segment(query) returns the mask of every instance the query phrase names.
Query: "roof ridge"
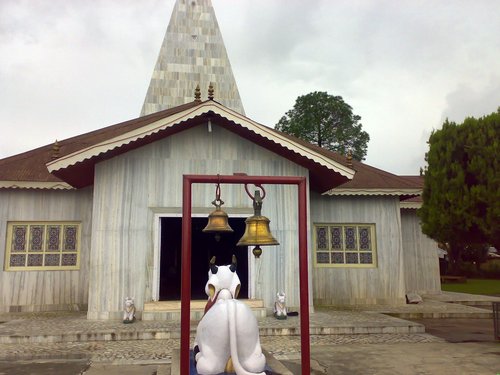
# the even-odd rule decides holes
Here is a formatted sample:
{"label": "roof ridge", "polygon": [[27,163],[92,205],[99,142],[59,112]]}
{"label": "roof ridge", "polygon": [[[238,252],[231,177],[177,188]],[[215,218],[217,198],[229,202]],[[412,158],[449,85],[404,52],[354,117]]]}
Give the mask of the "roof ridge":
{"label": "roof ridge", "polygon": [[[347,161],[346,157],[339,153],[334,151],[329,150],[292,135],[285,133],[274,128],[270,128],[276,132],[292,139],[299,142],[305,146],[316,150],[324,154],[325,156],[333,158],[336,162],[340,163],[345,166],[349,167]],[[378,174],[382,174],[401,181],[403,184],[408,185],[408,188],[414,188],[415,186],[401,176],[373,166],[363,162],[354,159],[350,162],[352,163],[351,169],[357,171],[357,167],[369,169]]]}
{"label": "roof ridge", "polygon": [[[81,134],[58,140],[59,146],[61,147],[60,156],[61,157],[73,152],[78,151],[78,149],[72,150],[68,152],[61,151],[63,147],[73,144],[77,140],[81,140],[87,137],[98,134],[103,134],[126,126],[132,124],[134,125],[131,130],[139,128],[167,115],[174,114],[183,110],[203,104],[205,102],[199,103],[194,101],[174,108],[167,109],[143,116],[138,117],[86,132]],[[34,153],[41,151],[44,149],[52,147],[53,143],[51,143],[39,147],[0,159],[0,165],[16,160],[24,160]],[[100,141],[103,141],[110,138],[105,138]]]}

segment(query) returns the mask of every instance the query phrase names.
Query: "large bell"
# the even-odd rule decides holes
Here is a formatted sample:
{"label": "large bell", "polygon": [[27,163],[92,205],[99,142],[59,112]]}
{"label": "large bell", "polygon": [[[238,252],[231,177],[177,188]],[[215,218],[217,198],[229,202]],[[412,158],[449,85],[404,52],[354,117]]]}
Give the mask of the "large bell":
{"label": "large bell", "polygon": [[220,233],[227,232],[233,232],[233,229],[229,226],[228,221],[228,217],[227,213],[222,210],[221,205],[225,203],[219,199],[215,199],[212,203],[217,208],[213,212],[209,214],[207,226],[201,231],[207,233],[215,233],[215,237],[217,241],[220,240]]}
{"label": "large bell", "polygon": [[270,221],[267,217],[263,216],[251,216],[245,220],[246,226],[244,234],[237,244],[237,246],[254,246],[261,245],[259,246],[279,245],[279,243],[272,235],[270,231],[269,226]]}
{"label": "large bell", "polygon": [[218,205],[215,210],[211,213],[210,213],[208,218],[208,222],[206,226],[202,231],[206,233],[229,232],[233,232],[233,229],[229,226],[228,221],[228,217],[227,213],[222,210]]}
{"label": "large bell", "polygon": [[254,215],[245,220],[246,226],[244,234],[237,244],[237,246],[255,246],[253,253],[258,258],[262,252],[259,246],[264,246],[279,245],[279,243],[271,234],[269,226],[270,220],[266,217],[261,215],[262,201],[259,190],[255,194],[253,208],[254,206]]}

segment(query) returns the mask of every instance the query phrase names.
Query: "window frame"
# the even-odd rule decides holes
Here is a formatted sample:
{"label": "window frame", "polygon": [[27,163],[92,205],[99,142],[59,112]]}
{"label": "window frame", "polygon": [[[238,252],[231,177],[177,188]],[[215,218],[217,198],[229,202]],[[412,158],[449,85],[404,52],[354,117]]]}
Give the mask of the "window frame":
{"label": "window frame", "polygon": [[[81,246],[81,239],[82,225],[81,221],[7,221],[6,236],[4,270],[13,272],[20,271],[53,271],[76,270],[80,270]],[[14,228],[19,226],[26,226],[26,237],[24,240],[24,251],[13,251]],[[76,226],[77,232],[75,238],[75,249],[64,249],[65,241],[65,226]],[[49,249],[49,240],[47,235],[50,227],[56,227],[57,225],[60,229],[58,235],[59,236],[57,246],[59,250]],[[33,245],[31,240],[33,233],[31,227],[42,226],[44,227],[40,240],[40,248],[30,251]],[[24,266],[11,266],[11,255],[22,255],[25,254]],[[36,255],[42,255],[41,265],[33,266],[28,265],[28,255]],[[73,265],[62,265],[63,255],[76,255],[76,263]],[[45,265],[47,255],[59,255],[58,265]]]}
{"label": "window frame", "polygon": [[[314,251],[313,258],[314,266],[318,268],[378,268],[377,256],[376,223],[313,223],[313,247]],[[370,230],[370,235],[371,251],[364,251],[360,250],[359,241],[359,235],[356,236],[356,240],[357,246],[355,250],[351,249],[346,249],[345,242],[345,227],[355,227],[358,234],[359,234],[359,227],[368,227]],[[359,258],[359,254],[368,253],[372,254],[372,263],[346,263],[345,255],[352,252],[357,253]],[[331,229],[333,227],[341,227],[342,229],[343,237],[342,250],[332,250]],[[326,226],[328,234],[328,250],[318,250],[317,229]],[[332,258],[331,257],[333,252],[340,252],[344,254],[344,263],[331,263]],[[322,263],[318,262],[318,253],[328,253],[330,258],[330,263]]]}

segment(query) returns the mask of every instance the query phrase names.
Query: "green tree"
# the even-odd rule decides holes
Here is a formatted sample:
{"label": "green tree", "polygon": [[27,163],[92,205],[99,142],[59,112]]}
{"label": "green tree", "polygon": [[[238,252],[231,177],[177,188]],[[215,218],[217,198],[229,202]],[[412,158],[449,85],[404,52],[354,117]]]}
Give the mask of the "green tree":
{"label": "green tree", "polygon": [[428,166],[424,177],[423,204],[419,212],[423,232],[438,242],[447,243],[451,262],[452,272],[457,272],[465,247],[476,247],[481,244],[491,244],[500,249],[500,107],[498,112],[478,119],[469,117],[461,125],[446,120],[441,129],[433,132],[429,139],[429,150],[426,156]]}
{"label": "green tree", "polygon": [[367,145],[370,138],[367,132],[362,130],[361,117],[352,113],[352,107],[345,103],[341,96],[333,96],[325,92],[313,92],[297,98],[294,107],[283,116],[276,125],[276,129],[327,149],[345,155],[351,150],[354,159],[361,161],[365,158],[367,151]]}

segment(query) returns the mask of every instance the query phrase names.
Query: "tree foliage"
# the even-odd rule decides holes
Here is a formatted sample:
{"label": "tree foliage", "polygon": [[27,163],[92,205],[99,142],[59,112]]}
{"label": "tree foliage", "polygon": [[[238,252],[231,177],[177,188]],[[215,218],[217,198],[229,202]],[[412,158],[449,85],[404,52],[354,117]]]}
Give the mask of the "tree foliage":
{"label": "tree foliage", "polygon": [[469,117],[461,125],[446,120],[441,129],[433,132],[429,139],[429,150],[426,156],[428,167],[425,173],[422,207],[419,211],[423,232],[437,241],[448,244],[451,261],[458,263],[465,248],[482,244],[491,244],[500,249],[500,107],[498,112],[478,119]]}
{"label": "tree foliage", "polygon": [[362,130],[361,117],[352,113],[352,107],[345,103],[341,96],[333,96],[325,92],[314,92],[297,97],[294,107],[285,114],[276,125],[276,129],[327,149],[345,155],[351,150],[354,160],[364,160],[367,152],[367,145],[370,138],[367,132]]}

